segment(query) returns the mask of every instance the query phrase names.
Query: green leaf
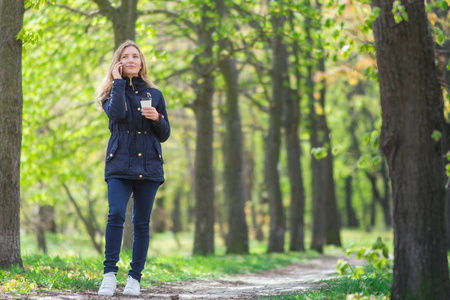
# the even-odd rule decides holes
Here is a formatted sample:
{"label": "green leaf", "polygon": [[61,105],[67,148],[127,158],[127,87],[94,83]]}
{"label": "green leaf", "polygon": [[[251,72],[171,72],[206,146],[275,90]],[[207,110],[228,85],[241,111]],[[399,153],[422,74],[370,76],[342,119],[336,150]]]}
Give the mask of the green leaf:
{"label": "green leaf", "polygon": [[374,156],[373,158],[372,156],[371,163],[373,165],[377,165],[381,162],[381,158],[378,156]]}
{"label": "green leaf", "polygon": [[336,270],[338,271],[340,275],[344,274],[345,270],[350,267],[349,263],[348,262],[341,259],[339,259],[336,266]]}
{"label": "green leaf", "polygon": [[311,153],[315,158],[319,160],[320,159],[324,158],[328,156],[328,152],[326,147],[316,147],[311,149]]}
{"label": "green leaf", "polygon": [[363,274],[364,276],[365,272],[362,266],[358,266],[355,270],[352,276],[353,280],[354,279],[360,278]]}
{"label": "green leaf", "polygon": [[393,5],[392,12],[394,16],[394,19],[396,23],[399,23],[403,21],[408,21],[408,15],[406,11],[405,6],[403,6],[399,0],[398,0],[393,3]]}
{"label": "green leaf", "polygon": [[436,40],[438,44],[442,45],[443,41],[444,43],[444,38],[445,40],[444,34],[441,29],[440,29],[436,27],[434,30],[435,30],[436,36],[437,34]]}
{"label": "green leaf", "polygon": [[150,27],[147,27],[146,31],[148,36],[152,38],[153,40],[154,36],[154,31],[153,27],[149,26]]}
{"label": "green leaf", "polygon": [[447,177],[450,177],[450,164],[448,164],[445,166],[446,172]]}
{"label": "green leaf", "polygon": [[440,131],[436,130],[434,130],[431,136],[436,142],[438,142],[442,136],[442,133]]}

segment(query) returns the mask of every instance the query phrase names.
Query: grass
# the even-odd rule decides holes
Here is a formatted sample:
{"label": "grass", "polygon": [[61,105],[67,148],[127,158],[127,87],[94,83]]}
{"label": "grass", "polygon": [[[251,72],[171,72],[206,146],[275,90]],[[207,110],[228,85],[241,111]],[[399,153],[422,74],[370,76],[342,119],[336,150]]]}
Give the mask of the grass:
{"label": "grass", "polygon": [[[88,239],[84,236],[48,235],[48,255],[40,254],[35,245],[35,237],[27,235],[21,236],[22,256],[25,269],[15,268],[0,271],[0,299],[2,293],[9,292],[16,295],[26,295],[34,291],[60,290],[73,292],[97,289],[101,281],[103,265],[103,256],[94,251]],[[291,264],[301,262],[319,256],[314,252],[270,254],[266,254],[266,244],[255,241],[250,242],[251,255],[225,255],[225,248],[221,241],[216,241],[216,256],[191,256],[192,240],[192,233],[183,233],[174,237],[171,233],[153,234],[151,241],[148,257],[141,282],[142,286],[156,285],[161,282],[185,281],[192,279],[205,279],[240,273],[252,273],[270,269],[280,268]],[[370,246],[375,238],[370,241],[368,234],[355,231],[343,230],[342,235],[343,244],[349,246],[352,241],[361,240],[363,246]],[[119,265],[118,284],[124,285],[129,263],[131,259],[131,252],[121,252],[121,258]],[[342,253],[342,249],[335,247],[326,247],[325,254],[330,255]],[[392,236],[390,232],[378,232],[378,236],[384,236],[388,239]],[[329,281],[330,287],[334,284],[338,286],[346,283]],[[326,299],[324,298],[297,298],[301,299]]]}
{"label": "grass", "polygon": [[[294,263],[304,261],[318,255],[312,252],[300,254],[267,254],[216,256],[164,256],[148,258],[141,282],[142,286],[149,286],[161,282],[184,281],[192,279],[204,279],[239,273],[250,273],[275,268],[279,268]],[[24,256],[24,270],[16,267],[8,270],[0,270],[1,285],[0,291],[11,292],[17,294],[26,294],[32,291],[61,290],[80,291],[98,288],[102,277],[102,257],[83,258],[79,257],[51,257],[47,255],[36,255]],[[131,254],[127,252],[122,254],[119,266],[118,283],[124,285],[129,262],[131,258]]]}
{"label": "grass", "polygon": [[[326,300],[365,299],[377,300],[389,299],[391,282],[385,278],[372,275],[367,275],[358,280],[352,279],[347,276],[336,278],[322,282],[327,286],[317,291],[311,291],[300,293],[295,293],[270,297],[264,297],[260,299],[273,300],[318,300]],[[348,298],[349,294],[354,296],[352,298]]]}

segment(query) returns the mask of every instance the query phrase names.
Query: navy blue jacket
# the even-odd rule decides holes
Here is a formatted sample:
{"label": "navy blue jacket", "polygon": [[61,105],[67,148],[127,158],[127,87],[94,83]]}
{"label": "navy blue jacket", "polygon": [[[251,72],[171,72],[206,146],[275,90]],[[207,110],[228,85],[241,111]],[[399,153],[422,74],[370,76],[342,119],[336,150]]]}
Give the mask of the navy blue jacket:
{"label": "navy blue jacket", "polygon": [[[102,102],[103,108],[109,118],[109,127],[111,134],[108,144],[106,156],[105,169],[105,180],[112,178],[117,178],[139,180],[150,180],[164,183],[163,159],[161,145],[160,143],[166,141],[170,135],[170,125],[166,109],[165,101],[162,94],[159,90],[150,87],[143,81],[141,77],[134,77],[130,80],[127,76],[125,79],[115,79],[113,85],[111,92],[109,97]],[[152,105],[162,116],[159,122],[155,122],[141,115],[141,110],[140,99],[147,98],[148,92],[152,100]]]}

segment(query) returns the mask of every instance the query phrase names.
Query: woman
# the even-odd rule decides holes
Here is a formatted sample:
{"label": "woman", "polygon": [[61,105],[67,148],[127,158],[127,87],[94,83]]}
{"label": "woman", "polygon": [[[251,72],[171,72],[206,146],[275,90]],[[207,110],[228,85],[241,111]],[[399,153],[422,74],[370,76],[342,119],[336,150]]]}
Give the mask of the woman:
{"label": "woman", "polygon": [[[105,179],[107,183],[108,193],[109,212],[105,235],[105,249],[104,276],[98,294],[111,297],[115,291],[117,282],[116,277],[118,270],[117,264],[119,257],[122,240],[123,226],[125,219],[127,203],[133,193],[134,205],[133,215],[134,237],[132,251],[132,258],[125,288],[123,294],[138,296],[140,292],[140,280],[146,259],[149,243],[149,221],[157,189],[164,181],[162,150],[160,143],[166,141],[170,135],[170,127],[163,95],[148,78],[146,64],[142,53],[137,45],[131,41],[125,41],[116,51],[107,74],[96,93],[96,102],[109,118],[109,127],[111,134],[107,149],[105,167]],[[141,108],[140,100],[151,100],[151,107]]]}

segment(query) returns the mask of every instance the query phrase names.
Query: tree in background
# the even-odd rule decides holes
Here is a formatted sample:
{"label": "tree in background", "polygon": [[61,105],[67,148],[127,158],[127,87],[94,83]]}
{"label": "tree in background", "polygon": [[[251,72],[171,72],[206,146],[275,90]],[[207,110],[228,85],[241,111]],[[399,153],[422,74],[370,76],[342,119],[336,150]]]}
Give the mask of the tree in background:
{"label": "tree in background", "polygon": [[[224,110],[225,127],[224,150],[224,165],[225,197],[227,204],[228,233],[226,239],[227,253],[245,254],[249,252],[248,229],[245,212],[244,175],[243,150],[243,138],[241,118],[239,107],[239,75],[237,67],[237,61],[235,57],[227,55],[219,62],[219,69],[225,82],[226,90],[226,102]],[[221,0],[217,2],[217,8],[220,19],[220,28],[218,31],[230,32],[234,25],[229,15],[229,9],[226,5],[225,1]],[[227,36],[222,38],[219,42],[220,49],[226,53],[232,53],[234,48],[228,36]]]}
{"label": "tree in background", "polygon": [[196,219],[193,254],[198,254],[205,255],[214,253],[214,203],[215,199],[214,184],[213,153],[213,114],[214,76],[212,73],[214,64],[212,47],[215,45],[212,36],[214,28],[212,15],[215,15],[210,3],[205,2],[200,4],[200,23],[196,27],[199,47],[203,49],[195,58],[193,62],[193,67],[196,77],[193,83],[196,97],[193,107],[195,113],[197,124],[195,166]]}
{"label": "tree in background", "polygon": [[8,268],[14,265],[22,266],[22,262],[20,250],[20,162],[22,130],[22,41],[16,38],[23,26],[24,2],[13,0],[0,0],[0,27],[2,31],[0,43],[0,56],[2,60],[2,66],[0,70],[0,143],[0,259],[0,268]]}
{"label": "tree in background", "polygon": [[394,269],[391,299],[450,299],[450,288],[444,224],[444,187],[442,183],[442,152],[438,137],[441,127],[442,110],[441,95],[435,64],[434,45],[429,30],[424,1],[387,1],[373,0],[373,10],[379,10],[379,17],[373,24],[379,74],[382,114],[382,126],[380,140],[380,146],[387,160],[391,179],[394,205]]}
{"label": "tree in background", "polygon": [[325,74],[325,53],[323,37],[320,34],[315,40],[313,37],[314,30],[321,30],[321,20],[319,17],[321,10],[321,5],[317,2],[314,7],[309,0],[304,2],[308,8],[305,23],[306,38],[312,48],[317,48],[320,53],[317,57],[313,57],[309,51],[307,57],[306,91],[308,96],[310,141],[312,150],[311,161],[312,187],[313,223],[313,232],[311,248],[323,253],[323,246],[326,244],[340,245],[340,223],[335,190],[333,166],[333,158],[330,134],[331,133],[327,123],[327,118],[325,110],[325,100],[327,88],[326,78],[323,75],[321,80],[317,83],[314,78],[314,72]]}
{"label": "tree in background", "polygon": [[286,86],[287,80],[287,51],[283,39],[283,31],[285,19],[280,8],[284,6],[283,1],[277,1],[275,5],[271,9],[271,14],[270,19],[272,26],[273,34],[271,44],[273,53],[272,60],[272,96],[270,100],[269,117],[269,127],[266,139],[264,176],[267,187],[269,200],[270,227],[268,252],[284,252],[284,246],[286,221],[280,185],[280,176],[278,171],[281,142],[281,134],[283,105],[289,86]]}
{"label": "tree in background", "polygon": [[305,227],[304,221],[305,203],[306,200],[304,187],[303,172],[301,162],[302,153],[299,135],[301,119],[301,96],[304,91],[302,87],[301,56],[305,54],[301,50],[301,41],[300,34],[295,30],[296,26],[296,22],[298,18],[295,13],[295,7],[290,7],[288,14],[289,26],[291,30],[292,40],[290,43],[293,60],[291,64],[292,74],[295,79],[295,85],[291,88],[288,82],[284,83],[288,93],[285,98],[284,109],[285,145],[287,154],[287,165],[290,183],[290,205],[289,222],[290,240],[289,251],[305,251],[304,239]]}

